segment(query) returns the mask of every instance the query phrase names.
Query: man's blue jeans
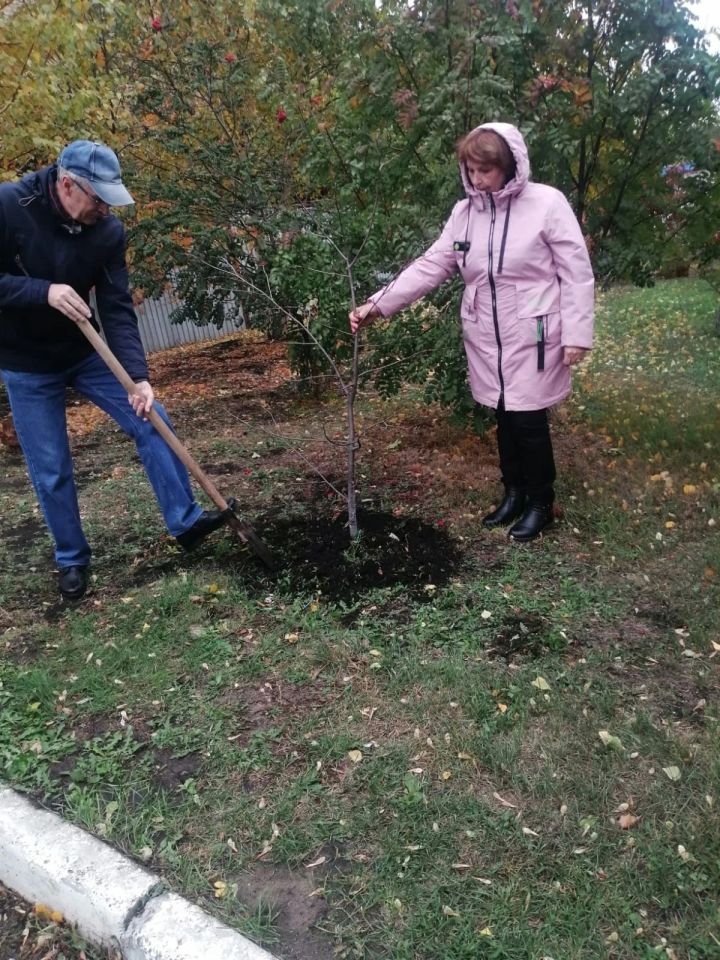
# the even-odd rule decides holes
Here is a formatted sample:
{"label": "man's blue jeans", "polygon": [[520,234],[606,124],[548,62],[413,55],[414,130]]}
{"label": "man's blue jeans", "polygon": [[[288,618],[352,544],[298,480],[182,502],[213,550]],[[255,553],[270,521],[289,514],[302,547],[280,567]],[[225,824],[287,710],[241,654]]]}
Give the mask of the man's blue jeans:
{"label": "man's blue jeans", "polygon": [[[135,441],[138,453],[154,491],[169,532],[175,536],[188,530],[201,517],[202,509],[195,501],[186,469],[149,422],[138,418],[128,401],[126,392],[97,354],[93,354],[74,367],[58,373],[33,373],[2,370],[17,434],[40,505],[56,546],[55,555],[58,568],[88,565],[92,553],[82,530],[67,431],[66,412],[66,388],[72,387],[108,414]],[[167,415],[159,403],[154,403],[155,410],[170,424]]]}

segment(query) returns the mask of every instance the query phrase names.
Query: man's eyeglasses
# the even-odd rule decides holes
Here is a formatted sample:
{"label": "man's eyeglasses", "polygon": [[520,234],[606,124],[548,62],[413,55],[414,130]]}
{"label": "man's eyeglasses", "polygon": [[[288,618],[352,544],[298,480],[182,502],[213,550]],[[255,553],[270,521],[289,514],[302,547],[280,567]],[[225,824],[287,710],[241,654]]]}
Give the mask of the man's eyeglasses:
{"label": "man's eyeglasses", "polygon": [[99,209],[108,205],[105,201],[95,194],[86,189],[79,181],[73,179],[73,184],[77,187],[94,202],[95,206]]}

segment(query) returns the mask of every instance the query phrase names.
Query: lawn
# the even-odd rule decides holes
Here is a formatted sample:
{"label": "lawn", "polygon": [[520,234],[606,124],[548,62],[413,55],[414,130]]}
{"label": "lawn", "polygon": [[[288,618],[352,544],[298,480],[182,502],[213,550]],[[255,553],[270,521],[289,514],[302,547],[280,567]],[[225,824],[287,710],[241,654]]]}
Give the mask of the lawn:
{"label": "lawn", "polygon": [[385,958],[396,960],[581,960],[667,957],[672,960],[720,959],[720,743],[718,725],[720,518],[720,340],[713,333],[714,295],[700,280],[605,292],[599,303],[597,348],[577,377],[574,398],[552,415],[558,465],[558,521],[540,542],[522,547],[479,524],[498,493],[495,440],[452,425],[443,410],[424,406],[410,393],[388,402],[368,393],[359,401],[362,539],[348,550],[340,500],[323,478],[343,489],[342,449],[326,440],[343,432],[343,404],[331,395],[320,404],[297,395],[280,345],[239,337],[154,356],[152,377],[184,440],[226,495],[232,493],[277,556],[278,570],[268,573],[229,532],[188,557],[166,535],[130,443],[83,404],[72,405],[71,422],[82,510],[95,552],[91,593],[81,607],[67,612],[56,601],[50,546],[17,451],[3,448],[0,496],[0,776],[164,875],[171,886],[286,959]]}

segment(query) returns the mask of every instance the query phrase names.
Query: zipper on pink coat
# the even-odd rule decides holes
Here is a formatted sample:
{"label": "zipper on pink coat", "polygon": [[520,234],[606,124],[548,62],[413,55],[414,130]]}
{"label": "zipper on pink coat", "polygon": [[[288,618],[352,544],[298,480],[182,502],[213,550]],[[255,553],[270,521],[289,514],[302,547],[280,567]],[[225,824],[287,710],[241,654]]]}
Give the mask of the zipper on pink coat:
{"label": "zipper on pink coat", "polygon": [[508,199],[505,217],[498,266],[498,275],[502,275],[506,244],[512,200],[512,195]]}
{"label": "zipper on pink coat", "polygon": [[488,279],[490,287],[494,326],[498,351],[498,374],[500,386],[500,396],[498,402],[498,408],[504,403],[504,381],[502,371],[502,345],[498,321],[496,288],[493,272],[493,248],[494,230],[496,219],[496,208],[491,193],[488,194],[491,211],[491,216],[488,241]]}

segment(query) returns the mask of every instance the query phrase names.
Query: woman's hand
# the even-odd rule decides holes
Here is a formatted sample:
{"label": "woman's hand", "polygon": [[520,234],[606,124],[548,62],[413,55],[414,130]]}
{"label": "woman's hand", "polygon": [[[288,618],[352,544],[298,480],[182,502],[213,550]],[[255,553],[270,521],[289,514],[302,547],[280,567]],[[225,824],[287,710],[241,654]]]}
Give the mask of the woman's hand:
{"label": "woman's hand", "polygon": [[589,352],[587,348],[574,347],[570,346],[565,346],[563,354],[563,363],[568,366],[574,365],[582,361],[587,353]]}
{"label": "woman's hand", "polygon": [[133,393],[128,394],[128,400],[138,417],[147,418],[146,414],[151,410],[154,400],[154,391],[148,381],[142,381],[135,384],[135,389]]}
{"label": "woman's hand", "polygon": [[349,316],[351,332],[355,335],[362,327],[366,326],[381,314],[374,302],[368,301],[350,312]]}

